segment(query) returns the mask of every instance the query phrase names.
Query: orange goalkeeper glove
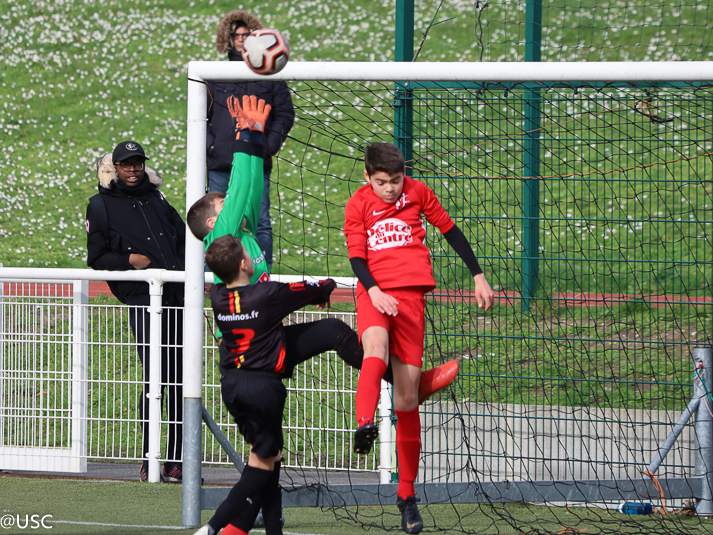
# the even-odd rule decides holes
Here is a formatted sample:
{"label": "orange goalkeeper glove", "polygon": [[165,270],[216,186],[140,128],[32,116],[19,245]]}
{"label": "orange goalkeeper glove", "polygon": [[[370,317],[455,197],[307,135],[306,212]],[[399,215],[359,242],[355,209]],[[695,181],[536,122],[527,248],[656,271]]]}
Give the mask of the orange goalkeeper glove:
{"label": "orange goalkeeper glove", "polygon": [[[238,98],[232,96],[228,98],[228,106],[229,112],[241,129],[248,129],[252,131],[264,132],[266,121],[271,110],[271,105],[265,103],[264,99],[259,99],[254,95],[243,95],[243,102],[241,108]],[[235,138],[239,138],[239,131]]]}

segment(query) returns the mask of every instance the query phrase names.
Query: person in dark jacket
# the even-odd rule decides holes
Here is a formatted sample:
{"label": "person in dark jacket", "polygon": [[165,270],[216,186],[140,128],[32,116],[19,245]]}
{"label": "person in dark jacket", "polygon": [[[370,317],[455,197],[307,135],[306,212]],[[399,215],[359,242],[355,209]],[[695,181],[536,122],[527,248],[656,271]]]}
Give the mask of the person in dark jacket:
{"label": "person in dark jacket", "polygon": [[[161,177],[144,163],[147,158],[141,145],[133,141],[122,141],[112,153],[104,155],[97,163],[97,172],[100,203],[88,205],[86,224],[87,233],[88,265],[97,270],[128,270],[154,268],[185,270],[185,224],[176,210],[169,205],[159,190],[162,183]],[[180,460],[182,453],[182,365],[184,285],[175,283],[164,284],[162,305],[170,308],[162,313],[161,368],[161,399],[167,403],[168,431],[167,460],[162,471],[162,477],[179,480],[183,477]],[[144,386],[139,406],[143,434],[142,455],[144,460],[140,470],[140,481],[148,480],[148,436],[149,350],[150,316],[147,308],[150,303],[149,287],[146,282],[110,281],[109,285],[114,295],[123,303],[130,305],[129,320],[143,369]],[[97,213],[103,207],[105,214]]]}
{"label": "person in dark jacket", "polygon": [[[256,232],[256,238],[266,255],[269,270],[273,266],[273,238],[269,212],[270,206],[269,184],[272,167],[272,156],[278,152],[293,125],[295,114],[289,90],[284,81],[266,81],[231,83],[207,83],[209,94],[208,103],[207,146],[208,191],[225,193],[228,186],[237,132],[235,122],[229,112],[227,105],[228,98],[235,95],[241,103],[243,95],[255,95],[271,106],[272,110],[263,133],[264,169],[264,186],[262,204]],[[250,33],[263,27],[261,21],[253,15],[242,10],[235,10],[226,14],[217,27],[217,48],[219,52],[227,54],[230,61],[242,61],[243,43]]]}

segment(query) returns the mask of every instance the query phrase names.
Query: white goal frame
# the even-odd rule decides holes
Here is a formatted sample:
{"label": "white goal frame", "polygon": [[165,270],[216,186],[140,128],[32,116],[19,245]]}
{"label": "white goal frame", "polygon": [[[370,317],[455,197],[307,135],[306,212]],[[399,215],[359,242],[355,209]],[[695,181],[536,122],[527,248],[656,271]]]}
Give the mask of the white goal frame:
{"label": "white goal frame", "polygon": [[[289,81],[389,81],[406,83],[410,81],[433,82],[595,82],[713,82],[713,62],[580,62],[538,63],[460,62],[428,63],[370,62],[290,62],[280,74],[267,77],[254,74],[243,62],[211,62],[196,61],[188,63],[186,208],[203,196],[206,172],[206,127],[207,93],[205,81],[251,81],[268,79]],[[189,234],[186,245],[185,325],[192,326],[184,332],[184,429],[183,524],[189,526],[200,525],[201,502],[200,447],[201,426],[202,364],[204,267],[203,243]]]}

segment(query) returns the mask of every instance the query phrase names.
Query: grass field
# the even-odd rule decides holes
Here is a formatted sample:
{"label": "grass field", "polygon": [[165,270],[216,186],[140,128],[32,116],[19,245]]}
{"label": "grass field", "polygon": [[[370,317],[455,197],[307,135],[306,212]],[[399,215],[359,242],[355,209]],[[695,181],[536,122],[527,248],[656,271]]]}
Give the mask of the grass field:
{"label": "grass field", "polygon": [[[91,534],[114,535],[162,535],[176,532],[193,533],[194,529],[181,529],[181,485],[153,485],[130,482],[66,480],[13,477],[0,474],[0,516],[4,533],[13,534],[26,533],[31,528],[6,527],[7,518],[20,516],[21,526],[26,524],[26,514],[30,519],[46,517],[45,524],[52,527],[50,533],[57,535]],[[657,515],[635,517],[595,508],[571,507],[549,507],[520,504],[503,505],[432,505],[422,508],[425,532],[433,532],[436,525],[441,533],[454,531],[487,535],[503,535],[577,533],[591,535],[601,533],[712,533],[713,525],[710,520],[672,515],[663,520]],[[399,519],[395,506],[354,509],[289,508],[284,510],[286,522],[283,532],[320,535],[359,535],[366,531],[399,530]],[[203,511],[202,521],[207,522],[213,512]],[[40,525],[32,532],[47,533]],[[253,533],[265,533],[257,528]]]}

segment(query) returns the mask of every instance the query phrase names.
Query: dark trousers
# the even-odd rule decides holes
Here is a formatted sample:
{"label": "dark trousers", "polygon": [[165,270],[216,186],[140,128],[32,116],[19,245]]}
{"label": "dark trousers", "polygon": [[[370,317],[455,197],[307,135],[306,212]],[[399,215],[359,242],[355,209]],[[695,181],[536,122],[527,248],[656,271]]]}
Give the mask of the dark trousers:
{"label": "dark trousers", "polygon": [[[363,354],[358,345],[358,338],[355,332],[341,320],[334,318],[326,318],[312,322],[297,324],[293,324],[283,327],[285,356],[284,365],[285,370],[284,377],[291,377],[295,367],[313,357],[331,350],[336,350],[340,357],[346,361],[349,365],[357,369],[361,368],[361,362]],[[340,350],[339,343],[340,336],[348,336],[350,344],[355,349],[353,358],[346,358]]]}
{"label": "dark trousers", "polygon": [[[162,412],[165,406],[167,411],[168,427],[168,437],[166,459],[180,462],[182,455],[183,431],[182,427],[183,413],[183,309],[164,309],[161,315],[161,384],[160,388]],[[142,456],[145,460],[148,452],[148,430],[150,361],[149,357],[150,319],[148,308],[139,306],[129,308],[129,320],[137,348],[137,352],[143,368],[143,390],[139,403],[139,415],[142,422]]]}

